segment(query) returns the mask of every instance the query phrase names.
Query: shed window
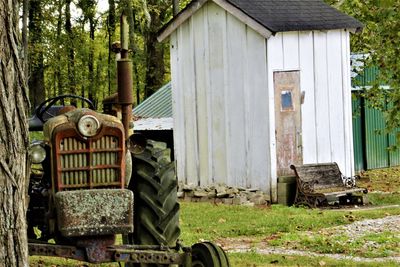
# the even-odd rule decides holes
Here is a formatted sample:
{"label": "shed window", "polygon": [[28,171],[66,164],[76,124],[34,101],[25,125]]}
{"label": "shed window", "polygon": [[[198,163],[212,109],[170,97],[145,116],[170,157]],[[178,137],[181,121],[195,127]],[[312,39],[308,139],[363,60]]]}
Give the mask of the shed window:
{"label": "shed window", "polygon": [[292,96],[292,92],[290,91],[281,91],[281,110],[284,111],[290,111],[294,110],[293,105]]}

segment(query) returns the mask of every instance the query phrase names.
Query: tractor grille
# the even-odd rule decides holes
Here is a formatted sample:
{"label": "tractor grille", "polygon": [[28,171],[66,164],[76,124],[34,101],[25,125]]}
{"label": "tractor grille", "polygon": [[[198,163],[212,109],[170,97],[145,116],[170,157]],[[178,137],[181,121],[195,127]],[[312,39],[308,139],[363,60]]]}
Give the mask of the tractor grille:
{"label": "tractor grille", "polygon": [[106,135],[96,140],[87,140],[83,141],[74,137],[65,137],[60,140],[57,151],[58,187],[58,191],[66,190],[96,188],[121,188],[121,173],[122,149],[121,140],[116,136]]}

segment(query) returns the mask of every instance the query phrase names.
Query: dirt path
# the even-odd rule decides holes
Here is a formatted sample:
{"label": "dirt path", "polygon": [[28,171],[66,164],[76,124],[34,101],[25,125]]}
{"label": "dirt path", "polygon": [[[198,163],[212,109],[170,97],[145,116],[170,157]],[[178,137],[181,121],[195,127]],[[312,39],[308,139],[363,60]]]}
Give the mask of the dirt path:
{"label": "dirt path", "polygon": [[[269,246],[267,242],[257,242],[250,238],[227,238],[229,239],[219,240],[221,245],[229,252],[256,252],[262,254],[298,255],[301,256],[324,257],[328,257],[336,259],[346,259],[358,262],[376,262],[391,261],[400,262],[400,255],[378,258],[367,258],[342,254],[325,254],[312,252],[308,251]],[[396,215],[377,219],[369,219],[355,222],[347,225],[321,229],[318,233],[322,232],[331,236],[341,235],[347,237],[349,242],[366,235],[376,233],[381,233],[388,230],[391,232],[400,234],[400,215]],[[368,241],[362,246],[371,247],[378,249],[381,244],[372,241]],[[305,232],[305,234],[313,235],[313,232]]]}

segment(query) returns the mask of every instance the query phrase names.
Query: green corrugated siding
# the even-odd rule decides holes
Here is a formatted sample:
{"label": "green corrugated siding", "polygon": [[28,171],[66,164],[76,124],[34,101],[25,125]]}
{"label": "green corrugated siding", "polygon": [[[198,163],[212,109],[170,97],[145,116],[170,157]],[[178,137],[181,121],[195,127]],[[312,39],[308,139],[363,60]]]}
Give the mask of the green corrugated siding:
{"label": "green corrugated siding", "polygon": [[382,168],[400,165],[400,149],[388,149],[397,145],[396,134],[400,133],[400,129],[396,129],[393,134],[387,134],[385,131],[386,124],[385,123],[384,113],[369,106],[367,100],[363,99],[357,91],[352,93],[353,129],[354,166],[356,171],[371,169]]}
{"label": "green corrugated siding", "polygon": [[[400,165],[400,147],[398,148],[389,150],[389,160],[390,166],[396,166]],[[389,147],[396,146],[398,146],[396,138],[396,136],[400,131],[400,129],[396,129],[395,133],[389,135]]]}
{"label": "green corrugated siding", "polygon": [[368,67],[364,69],[363,72],[358,75],[353,79],[352,84],[354,86],[371,86],[377,79],[379,72],[378,68],[376,67]]}
{"label": "green corrugated siding", "polygon": [[383,168],[389,166],[388,151],[387,149],[388,145],[388,136],[383,132],[385,128],[385,122],[383,114],[381,111],[368,107],[368,103],[366,103],[365,112],[365,125],[366,141],[366,145],[367,169]]}
{"label": "green corrugated siding", "polygon": [[353,141],[354,159],[354,163],[355,171],[360,171],[365,169],[364,163],[364,159],[363,134],[362,128],[361,109],[361,98],[359,97],[355,94],[353,94],[352,101],[353,121],[352,119],[353,127]]}
{"label": "green corrugated siding", "polygon": [[[368,106],[368,101],[362,99],[356,91],[354,91],[352,104],[353,106],[353,129],[354,165],[356,172],[365,169],[374,169],[400,165],[400,148],[396,150],[387,149],[390,147],[397,145],[395,134],[396,132],[400,132],[400,129],[397,129],[394,134],[388,134],[384,132],[386,126],[383,112],[372,108]],[[352,80],[352,86],[357,87],[372,86],[377,80],[379,73],[378,67],[366,67],[363,71]],[[362,104],[364,100],[365,105]]]}
{"label": "green corrugated siding", "polygon": [[171,83],[168,83],[154,93],[148,98],[133,109],[133,113],[135,116],[147,118],[168,118],[172,117],[172,102],[171,87]]}

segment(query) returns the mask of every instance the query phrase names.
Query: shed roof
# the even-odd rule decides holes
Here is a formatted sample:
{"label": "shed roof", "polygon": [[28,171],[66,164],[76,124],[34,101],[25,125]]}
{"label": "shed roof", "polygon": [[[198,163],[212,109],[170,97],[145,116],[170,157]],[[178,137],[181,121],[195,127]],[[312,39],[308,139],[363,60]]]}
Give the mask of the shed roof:
{"label": "shed roof", "polygon": [[325,3],[321,0],[226,0],[234,5],[269,29],[273,32],[312,30],[323,30],[338,29],[353,28],[355,29],[362,28],[362,24],[357,20],[341,12]]}
{"label": "shed roof", "polygon": [[133,110],[133,115],[137,117],[148,118],[172,118],[172,104],[171,87],[171,83],[169,82],[161,88],[154,93],[144,101],[137,106]]}
{"label": "shed roof", "polygon": [[[204,4],[209,1],[214,2],[235,16],[246,16],[266,29],[273,34],[278,32],[291,31],[318,30],[349,29],[359,30],[363,27],[362,23],[354,18],[343,13],[325,3],[321,0],[194,0],[175,17],[164,26],[159,35],[159,40],[162,41]],[[245,20],[241,20],[247,24]]]}

